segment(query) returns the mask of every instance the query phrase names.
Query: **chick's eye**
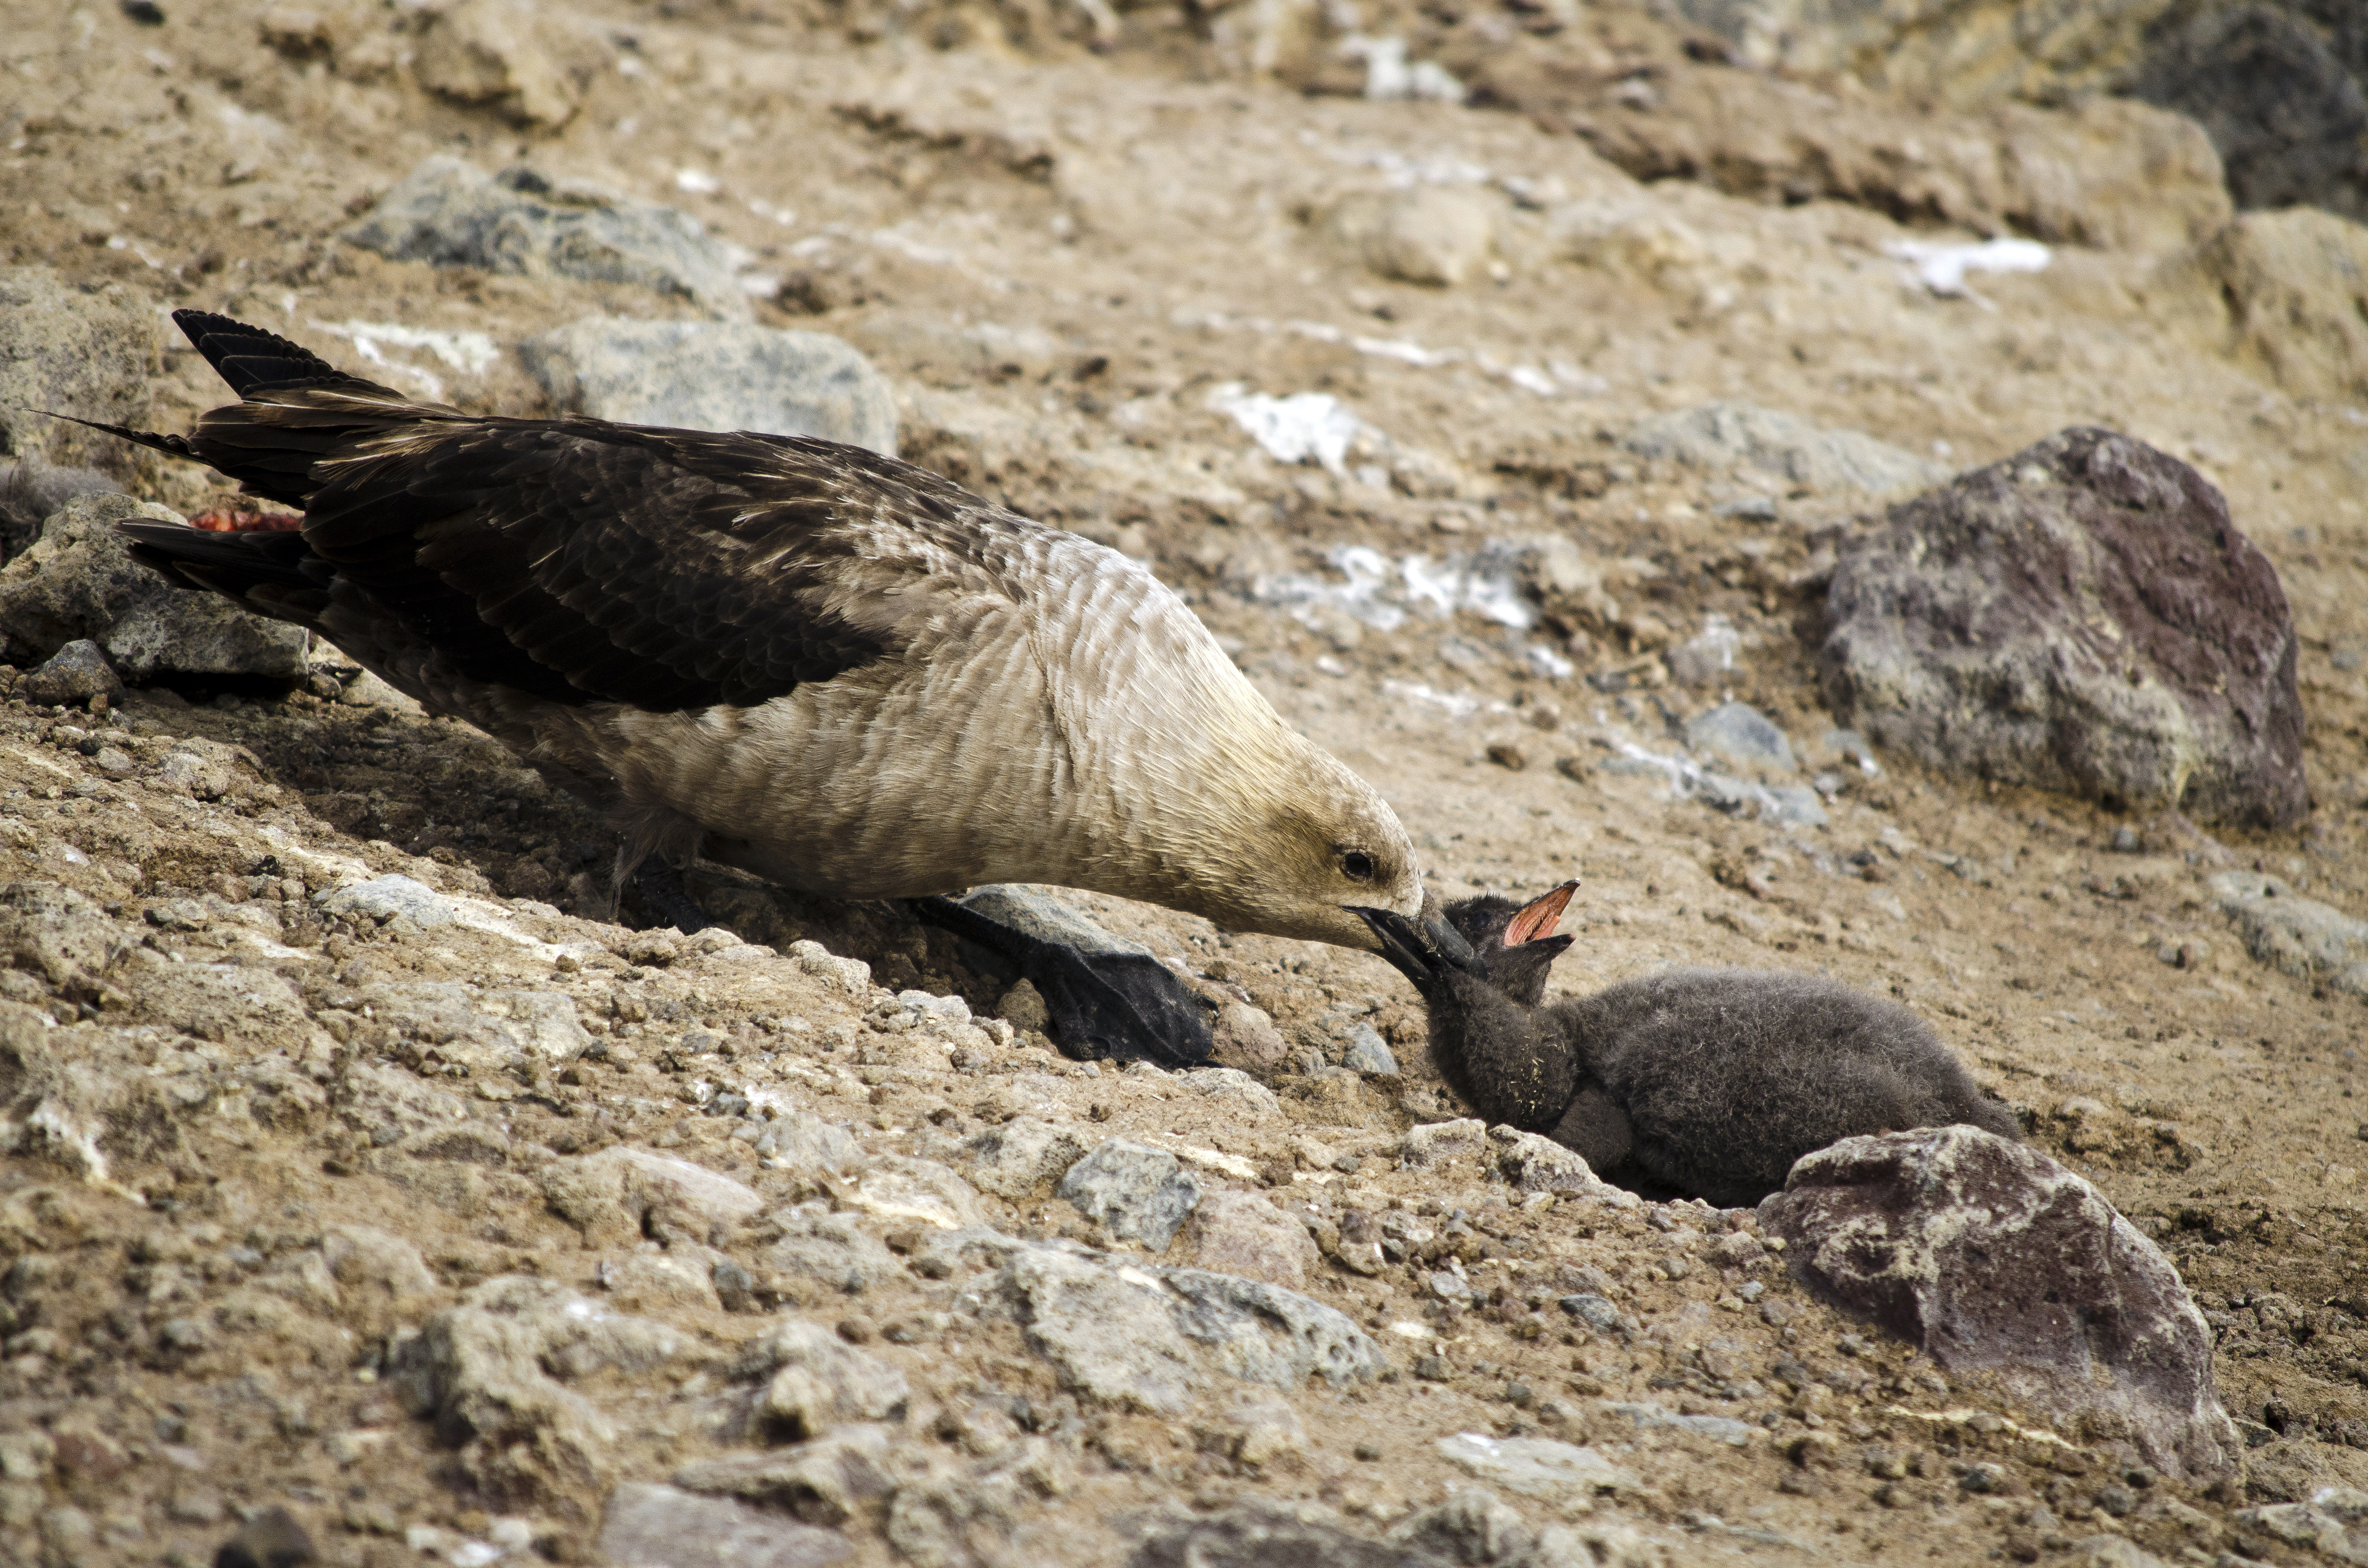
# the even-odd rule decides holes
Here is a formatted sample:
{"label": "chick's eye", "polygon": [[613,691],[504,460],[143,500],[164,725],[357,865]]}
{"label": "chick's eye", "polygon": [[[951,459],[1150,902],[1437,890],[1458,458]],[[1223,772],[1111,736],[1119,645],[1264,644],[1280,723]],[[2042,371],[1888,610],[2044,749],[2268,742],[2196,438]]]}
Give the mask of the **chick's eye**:
{"label": "chick's eye", "polygon": [[1360,882],[1371,881],[1375,873],[1374,862],[1370,856],[1360,851],[1350,851],[1342,858],[1342,867],[1344,873],[1350,879]]}

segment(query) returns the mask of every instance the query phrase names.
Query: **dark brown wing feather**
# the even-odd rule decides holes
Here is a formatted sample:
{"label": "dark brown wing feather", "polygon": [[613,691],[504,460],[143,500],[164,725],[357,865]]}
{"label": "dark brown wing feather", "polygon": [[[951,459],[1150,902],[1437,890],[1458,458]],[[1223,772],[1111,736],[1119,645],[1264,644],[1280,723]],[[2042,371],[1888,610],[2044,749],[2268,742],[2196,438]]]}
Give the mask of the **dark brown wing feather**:
{"label": "dark brown wing feather", "polygon": [[833,574],[862,556],[866,525],[883,521],[956,540],[995,508],[939,477],[861,449],[800,437],[657,429],[596,421],[479,418],[424,404],[338,372],[295,346],[221,317],[181,312],[183,328],[246,399],[203,415],[189,438],[129,435],[236,476],[245,489],[305,507],[301,558],[281,559],[290,546],[210,543],[232,537],[146,527],[137,532],[142,558],[264,608],[302,619],[296,580],[354,588],[465,676],[567,702],[607,700],[662,710],[758,702],[864,665],[890,651],[882,635],[860,629],[830,606]]}
{"label": "dark brown wing feather", "polygon": [[606,699],[656,710],[758,702],[870,662],[887,649],[827,607],[830,577],[861,548],[855,524],[885,511],[915,522],[954,523],[969,496],[904,465],[832,442],[654,429],[586,421],[485,420],[466,422],[387,454],[328,464],[308,506],[303,536],[311,549],[471,675],[564,700]]}

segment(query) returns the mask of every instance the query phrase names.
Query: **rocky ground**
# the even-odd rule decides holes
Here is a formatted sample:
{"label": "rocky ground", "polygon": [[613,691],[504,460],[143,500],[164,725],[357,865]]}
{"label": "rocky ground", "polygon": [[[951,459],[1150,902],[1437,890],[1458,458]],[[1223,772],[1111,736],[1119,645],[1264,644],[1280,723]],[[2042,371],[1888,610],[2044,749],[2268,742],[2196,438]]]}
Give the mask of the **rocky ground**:
{"label": "rocky ground", "polygon": [[[701,933],[611,920],[603,828],[498,748],[315,649],[292,671],[254,648],[210,674],[108,648],[135,686],[98,708],[36,685],[34,521],[10,533],[0,741],[0,1551],[28,1562],[199,1562],[284,1508],[326,1562],[554,1561],[818,1562],[1559,1562],[2360,1560],[2362,1539],[2274,1508],[2368,1481],[2368,1286],[2356,1089],[2368,912],[2368,344],[2355,303],[2363,232],[2322,211],[2234,214],[2203,132],[2142,104],[1919,108],[1837,77],[1759,73],[1678,23],[1616,5],[1292,7],[251,5],[13,7],[0,50],[7,401],[179,428],[223,393],[157,307],[239,313],[414,393],[518,413],[634,396],[519,347],[587,316],[715,322],[836,334],[878,368],[905,457],[1155,563],[1286,715],[1386,793],[1447,896],[1582,881],[1558,983],[1581,989],[1678,960],[1809,969],[1901,998],[2179,1267],[2215,1333],[2218,1389],[2248,1447],[2242,1476],[2196,1483],[2131,1464],[2112,1425],[2053,1417],[1812,1301],[1749,1216],[1533,1175],[1519,1146],[1457,1134],[1407,987],[1380,961],[1081,896],[1072,903],[1181,966],[1219,1006],[1222,1069],[1174,1075],[1065,1060],[946,935],[700,872]],[[1839,733],[1816,669],[1834,562],[1895,501],[2077,425],[2110,426],[2197,467],[2280,574],[2296,629],[2308,816],[2271,830],[1944,774]],[[723,243],[586,279],[557,265],[397,259],[341,236],[432,154],[665,205]],[[209,479],[9,409],[11,455],[86,466],[186,514],[226,502]],[[2045,268],[1949,274],[1902,244],[2041,239]],[[860,389],[814,415],[883,428]]]}

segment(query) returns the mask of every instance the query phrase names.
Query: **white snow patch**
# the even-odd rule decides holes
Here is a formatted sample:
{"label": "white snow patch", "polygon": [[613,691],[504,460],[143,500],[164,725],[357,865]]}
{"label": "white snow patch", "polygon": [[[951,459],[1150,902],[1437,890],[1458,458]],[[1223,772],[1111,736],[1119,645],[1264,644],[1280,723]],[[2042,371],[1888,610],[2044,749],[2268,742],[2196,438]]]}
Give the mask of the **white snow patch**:
{"label": "white snow patch", "polygon": [[[1493,541],[1473,551],[1452,553],[1442,559],[1409,554],[1394,563],[1368,546],[1337,546],[1326,560],[1343,580],[1336,584],[1306,574],[1284,574],[1259,579],[1253,590],[1261,600],[1283,608],[1304,624],[1311,624],[1320,607],[1337,607],[1375,631],[1391,631],[1404,624],[1408,608],[1417,608],[1434,618],[1445,618],[1463,608],[1515,630],[1527,630],[1535,621],[1535,610],[1519,588],[1516,551]],[[1549,653],[1547,656],[1569,671],[1568,663]]]}
{"label": "white snow patch", "polygon": [[350,340],[365,357],[384,364],[376,351],[380,345],[428,352],[450,369],[472,374],[481,374],[494,362],[499,350],[488,334],[473,331],[448,331],[413,327],[396,324],[349,321],[341,323],[314,322],[315,326]]}
{"label": "white snow patch", "polygon": [[1467,694],[1442,692],[1425,684],[1386,680],[1382,683],[1383,691],[1388,695],[1440,708],[1456,719],[1466,718],[1479,710],[1480,699]]}
{"label": "white snow patch", "polygon": [[1909,278],[1937,295],[1970,298],[1986,309],[1995,310],[1996,306],[1971,289],[1965,281],[1968,272],[2036,272],[2046,269],[2053,258],[2049,247],[2037,242],[2020,239],[1994,239],[1975,244],[1956,244],[1907,240],[1886,244],[1884,253],[1907,264]]}
{"label": "white snow patch", "polygon": [[1402,37],[1366,38],[1353,35],[1342,42],[1341,52],[1345,58],[1364,60],[1368,71],[1363,96],[1370,100],[1424,100],[1462,104],[1467,96],[1463,84],[1433,61],[1407,62],[1406,40]]}
{"label": "white snow patch", "polygon": [[1314,460],[1336,475],[1346,475],[1345,460],[1350,448],[1361,438],[1380,435],[1330,394],[1305,392],[1281,398],[1247,392],[1241,382],[1226,382],[1212,390],[1207,405],[1232,417],[1269,456],[1281,462],[1293,464]]}

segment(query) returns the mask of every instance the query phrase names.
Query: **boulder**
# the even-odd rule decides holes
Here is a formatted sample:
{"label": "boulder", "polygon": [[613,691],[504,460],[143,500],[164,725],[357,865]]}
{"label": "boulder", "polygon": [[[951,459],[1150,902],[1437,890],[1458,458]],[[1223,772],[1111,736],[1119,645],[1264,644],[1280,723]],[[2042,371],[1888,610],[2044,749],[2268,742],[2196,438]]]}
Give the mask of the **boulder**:
{"label": "boulder", "polygon": [[751,1146],[765,1160],[768,1168],[788,1171],[810,1177],[838,1175],[861,1163],[862,1150],[846,1131],[808,1111],[792,1108],[766,1124]]}
{"label": "boulder", "polygon": [[977,1191],[953,1170],[937,1162],[889,1154],[873,1164],[842,1201],[848,1206],[887,1221],[916,1221],[941,1230],[959,1230],[984,1222]]}
{"label": "boulder", "polygon": [[1621,1207],[1633,1207],[1642,1202],[1635,1195],[1600,1179],[1581,1154],[1543,1136],[1503,1125],[1491,1129],[1489,1136],[1499,1147],[1499,1165],[1507,1179],[1523,1193],[1575,1193]]}
{"label": "boulder", "polygon": [[901,1273],[902,1265],[882,1242],[860,1226],[850,1215],[814,1212],[810,1207],[787,1210],[769,1219],[780,1233],[761,1254],[764,1266],[791,1278],[813,1281],[827,1289],[849,1294],[860,1293],[873,1283]]}
{"label": "boulder", "polygon": [[16,694],[28,702],[48,705],[85,706],[97,696],[120,699],[125,688],[97,644],[86,639],[78,639],[66,643],[46,661],[28,673]]}
{"label": "boulder", "polygon": [[1642,422],[1625,439],[1626,448],[1639,456],[1671,461],[1696,470],[1824,493],[1859,492],[1878,496],[1911,492],[1937,483],[1948,477],[1945,466],[1855,431],[1821,428],[1790,415],[1747,403],[1718,402],[1662,415]]}
{"label": "boulder", "polygon": [[1282,1287],[1194,1268],[1164,1267],[1056,1244],[1012,1248],[991,1288],[1023,1326],[1030,1346],[1051,1362],[1064,1387],[1106,1404],[1159,1414],[1184,1412],[1198,1395],[1229,1378],[1292,1391],[1315,1375],[1336,1387],[1378,1376],[1387,1366],[1380,1346],[1342,1313]]}
{"label": "boulder", "polygon": [[500,274],[636,286],[691,303],[711,317],[745,322],[752,312],[747,296],[735,280],[727,251],[696,220],[675,209],[642,200],[586,182],[561,180],[526,165],[492,176],[461,160],[439,155],[425,160],[341,234],[347,241],[399,261],[475,267]]}
{"label": "boulder", "polygon": [[86,289],[64,282],[49,267],[0,267],[0,457],[49,467],[88,466],[126,473],[140,460],[136,449],[118,438],[46,415],[138,426],[149,419],[152,378],[159,367],[163,347],[160,316],[152,302],[112,284]]}
{"label": "boulder", "polygon": [[1684,727],[1686,744],[1698,753],[1705,752],[1730,764],[1762,772],[1792,774],[1798,766],[1786,733],[1760,711],[1742,702],[1727,702],[1688,720]]}
{"label": "boulder", "polygon": [[96,985],[131,944],[131,937],[118,927],[96,902],[75,890],[45,881],[17,881],[0,885],[0,965],[37,975],[53,989]]}
{"label": "boulder", "polygon": [[1458,1162],[1484,1158],[1487,1153],[1487,1124],[1481,1119],[1466,1118],[1414,1127],[1405,1136],[1399,1152],[1403,1167],[1417,1170],[1435,1170]]}
{"label": "boulder", "polygon": [[541,1172],[544,1194],[552,1211],[582,1230],[589,1241],[616,1241],[671,1229],[699,1241],[739,1223],[760,1210],[764,1200],[749,1187],[733,1178],[692,1163],[621,1143],[587,1156],[552,1159]]}
{"label": "boulder", "polygon": [[2308,1500],[2237,1510],[2231,1517],[2240,1542],[2248,1551],[2261,1552],[2271,1540],[2289,1549],[2316,1552],[2335,1562],[2356,1563],[2368,1560],[2368,1493],[2346,1485],[2316,1488]]}
{"label": "boulder", "polygon": [[879,1424],[849,1424],[834,1428],[827,1436],[789,1448],[734,1453],[690,1463],[673,1477],[674,1485],[691,1492],[733,1496],[752,1504],[771,1505],[809,1524],[835,1527],[894,1490],[896,1482],[890,1469],[890,1428]]}
{"label": "boulder", "polygon": [[2197,1485],[2234,1472],[2242,1449],[2213,1386],[2213,1333],[2166,1257],[2083,1179],[2030,1146],[1960,1125],[1847,1140],[1804,1157],[1758,1210],[1764,1233],[1784,1240],[1791,1271],[1817,1296],[1918,1346],[1948,1371],[1992,1371],[2033,1408],[2070,1419],[2086,1438]]}
{"label": "boulder", "polygon": [[2303,981],[2368,997],[2368,923],[2320,902],[2298,896],[2281,880],[2258,873],[2230,870],[2207,876],[2205,884],[2255,960]]}
{"label": "boulder", "polygon": [[1235,1001],[1220,1007],[1212,1029],[1212,1060],[1223,1067],[1248,1074],[1270,1073],[1289,1051],[1289,1044],[1268,1014],[1249,1003]]}
{"label": "boulder", "polygon": [[2134,439],[2100,429],[2073,428],[1893,509],[1884,524],[1846,543],[1833,576],[1819,672],[1832,710],[1882,747],[1907,751],[1940,768],[2089,796],[2129,809],[2176,807],[2202,818],[2269,827],[2288,826],[2307,812],[2293,617],[2273,566],[2233,522],[2222,494],[2191,467]]}
{"label": "boulder", "polygon": [[601,316],[584,318],[521,344],[520,356],[558,410],[625,423],[696,429],[813,437],[867,448],[893,457],[896,449],[896,412],[893,396],[868,359],[849,344],[825,334],[757,326],[747,323],[636,321]]}
{"label": "boulder", "polygon": [[1171,1153],[1123,1140],[1111,1139],[1067,1168],[1056,1193],[1117,1239],[1136,1241],[1154,1253],[1163,1250],[1202,1199],[1201,1183]]}
{"label": "boulder", "polygon": [[1359,1022],[1349,1026],[1347,1045],[1340,1057],[1340,1064],[1349,1070],[1362,1074],[1395,1075],[1399,1070],[1393,1054],[1377,1031],[1369,1024]]}
{"label": "boulder", "polygon": [[218,595],[180,588],[133,559],[112,526],[127,517],[184,522],[176,512],[120,494],[97,493],[76,495],[45,521],[39,539],[0,569],[0,655],[20,664],[44,661],[77,639],[94,642],[114,668],[135,685],[168,674],[246,675],[297,680],[306,673],[310,634],[297,626],[247,613]]}

